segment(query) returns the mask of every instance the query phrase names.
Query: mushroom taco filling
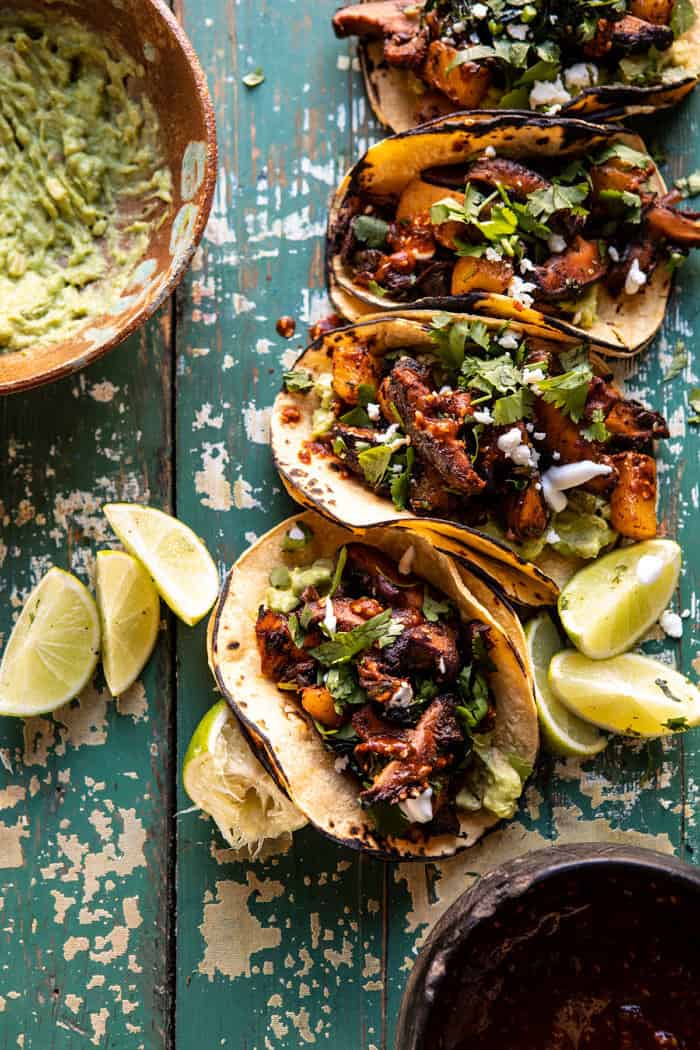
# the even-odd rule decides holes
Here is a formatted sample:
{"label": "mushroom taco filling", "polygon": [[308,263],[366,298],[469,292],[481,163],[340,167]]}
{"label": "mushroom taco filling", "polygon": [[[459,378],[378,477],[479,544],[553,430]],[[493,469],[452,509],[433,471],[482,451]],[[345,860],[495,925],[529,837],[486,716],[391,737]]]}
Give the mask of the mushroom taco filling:
{"label": "mushroom taco filling", "polygon": [[[276,683],[279,689],[295,695],[333,758],[335,771],[352,778],[360,804],[379,834],[421,839],[437,834],[459,835],[459,810],[470,813],[485,809],[496,818],[512,817],[531,766],[516,753],[505,753],[493,743],[497,715],[490,675],[495,669],[494,635],[499,633],[495,624],[464,616],[461,608],[412,572],[415,548],[408,544],[398,563],[378,548],[350,541],[332,556],[289,567],[282,563],[273,567],[255,627],[262,674]],[[287,531],[288,546],[304,547],[309,527],[302,523]]]}
{"label": "mushroom taco filling", "polygon": [[[527,561],[539,557],[547,546],[566,558],[594,558],[622,537],[641,541],[656,535],[656,468],[652,444],[669,433],[662,415],[623,395],[609,380],[595,373],[585,347],[544,339],[518,325],[438,313],[427,323],[409,315],[367,321],[333,334],[306,352],[285,379],[287,393],[279,396],[273,415],[273,447],[279,468],[293,490],[356,527],[363,525],[362,489],[368,494],[365,523],[410,515],[458,523],[507,542]],[[330,495],[318,501],[314,476],[325,469]],[[305,419],[307,424],[285,449],[285,441]]]}
{"label": "mushroom taco filling", "polygon": [[676,103],[693,88],[698,67],[691,31],[697,18],[693,0],[568,0],[564,3],[539,0],[489,0],[469,4],[461,0],[381,0],[350,5],[337,11],[332,21],[337,36],[360,36],[370,96],[380,119],[399,131],[453,109],[502,108],[530,109],[545,112],[628,113]]}
{"label": "mushroom taco filling", "polygon": [[[536,155],[536,130],[522,124],[497,147],[469,131],[472,141],[460,163],[449,163],[444,136],[460,148],[459,131],[432,127],[390,141],[406,155],[419,158],[404,180],[392,166],[392,157],[384,142],[370,150],[341,189],[330,231],[333,275],[347,311],[347,296],[383,307],[440,300],[446,306],[451,298],[482,294],[516,309],[531,307],[634,350],[650,339],[662,318],[672,272],[690,248],[700,245],[699,215],[673,207],[682,197],[678,190],[667,193],[653,162],[639,138],[608,134],[572,156]],[[430,167],[434,142],[442,162]],[[517,143],[527,134],[527,145]]]}

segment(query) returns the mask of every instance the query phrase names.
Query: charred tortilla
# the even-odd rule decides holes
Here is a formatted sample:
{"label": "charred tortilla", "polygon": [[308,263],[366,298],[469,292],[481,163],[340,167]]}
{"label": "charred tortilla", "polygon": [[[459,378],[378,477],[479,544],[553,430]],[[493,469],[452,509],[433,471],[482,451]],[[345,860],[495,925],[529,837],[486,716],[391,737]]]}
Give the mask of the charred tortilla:
{"label": "charred tortilla", "polygon": [[349,320],[380,310],[431,307],[555,324],[563,330],[595,341],[610,354],[623,356],[640,351],[653,337],[663,320],[674,266],[700,238],[700,224],[693,213],[678,211],[641,139],[618,128],[575,120],[506,112],[461,114],[388,139],[372,147],[347,175],[333,199],[328,228],[328,267],[332,301]]}
{"label": "charred tortilla", "polygon": [[[272,566],[286,566],[289,572],[316,559],[336,559],[340,549],[356,539],[350,531],[309,511],[274,528],[249,549],[232,568],[210,623],[208,645],[210,664],[218,686],[240,721],[259,758],[296,805],[318,829],[337,842],[388,859],[408,860],[447,857],[473,844],[499,818],[492,812],[459,810],[458,824],[452,831],[420,834],[414,827],[409,838],[380,832],[373,818],[358,800],[358,779],[342,770],[295,694],[263,674],[256,636],[260,630]],[[476,624],[486,643],[492,668],[487,675],[493,706],[490,716],[491,744],[526,772],[534,763],[538,745],[537,717],[530,675],[520,653],[506,637],[505,629],[517,637],[517,618],[502,601],[495,617],[485,604],[491,593],[482,581],[481,602],[468,591],[451,560],[437,553],[429,541],[398,528],[371,528],[360,540],[365,549],[377,550],[397,564],[409,557],[411,579],[421,581],[452,606],[462,624]],[[304,548],[288,551],[288,537],[303,532],[308,536]]]}
{"label": "charred tortilla", "polygon": [[[464,109],[504,108],[537,109],[546,112],[554,103],[564,116],[580,116],[597,120],[617,119],[675,106],[695,87],[700,66],[697,54],[699,0],[671,3],[666,0],[632,0],[624,4],[561,4],[562,15],[556,24],[550,19],[557,9],[535,3],[530,9],[539,12],[534,21],[522,25],[522,6],[498,4],[498,16],[488,13],[489,4],[417,3],[407,0],[355,4],[340,9],[332,19],[337,36],[359,36],[359,54],[368,97],[378,119],[396,133],[407,130],[435,117]],[[492,17],[501,30],[494,38],[489,22]],[[577,19],[578,7],[590,9]],[[564,16],[569,15],[573,24],[568,28]]]}
{"label": "charred tortilla", "polygon": [[[275,464],[289,493],[304,505],[359,532],[370,526],[391,523],[420,532],[448,554],[463,554],[498,582],[512,600],[531,606],[551,603],[558,588],[546,570],[553,551],[556,579],[564,579],[578,558],[592,558],[623,536],[639,540],[656,535],[656,484],[653,442],[669,434],[662,417],[625,397],[596,373],[577,341],[550,326],[544,339],[541,328],[466,315],[434,315],[426,311],[379,315],[320,337],[300,357],[275,402],[270,425]],[[550,481],[568,486],[565,500],[549,490]]]}

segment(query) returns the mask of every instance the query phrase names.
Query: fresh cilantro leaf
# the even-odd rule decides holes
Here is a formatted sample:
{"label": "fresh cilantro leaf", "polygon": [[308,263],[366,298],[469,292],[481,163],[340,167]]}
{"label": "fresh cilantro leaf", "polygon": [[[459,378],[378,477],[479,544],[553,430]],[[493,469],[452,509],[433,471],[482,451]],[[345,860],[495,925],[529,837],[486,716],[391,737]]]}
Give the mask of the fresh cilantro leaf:
{"label": "fresh cilantro leaf", "polygon": [[298,648],[301,648],[303,644],[305,635],[303,630],[302,630],[296,613],[291,613],[288,617],[288,625],[293,644]]}
{"label": "fresh cilantro leaf", "polygon": [[392,454],[392,446],[388,444],[381,444],[362,451],[358,456],[358,462],[364,474],[366,482],[373,487],[378,487],[384,479],[390,463]]}
{"label": "fresh cilantro leaf", "polygon": [[588,364],[589,358],[588,350],[585,344],[581,344],[568,350],[561,351],[559,355],[559,361],[562,367],[563,371],[567,372],[580,365]]}
{"label": "fresh cilantro leaf", "polygon": [[470,665],[461,669],[457,679],[457,684],[462,702],[456,708],[456,712],[469,731],[476,728],[488,712],[489,706],[489,692],[487,682],[483,675]]}
{"label": "fresh cilantro leaf", "polygon": [[541,59],[539,62],[527,69],[517,82],[516,87],[528,86],[533,84],[537,81],[550,81],[554,80],[560,71],[561,67],[559,61],[553,60]]}
{"label": "fresh cilantro leaf", "polygon": [[584,438],[589,441],[605,442],[609,439],[610,434],[605,424],[604,414],[602,408],[595,408],[592,413],[590,425],[582,430]]}
{"label": "fresh cilantro leaf", "polygon": [[695,415],[688,418],[688,423],[695,425],[700,424],[700,387],[696,387],[691,389],[689,396],[689,406],[695,413]]}
{"label": "fresh cilantro leaf", "polygon": [[636,150],[622,143],[615,143],[610,146],[605,148],[595,159],[594,164],[599,165],[612,158],[620,159],[626,166],[647,169],[652,161],[649,155]]}
{"label": "fresh cilantro leaf", "polygon": [[347,548],[342,545],[338,553],[333,576],[328,594],[329,598],[333,596],[341,582],[343,573],[347,559]]}
{"label": "fresh cilantro leaf", "polygon": [[462,367],[465,357],[465,349],[467,341],[473,342],[487,351],[490,349],[490,336],[488,330],[483,322],[461,321],[452,321],[448,319],[447,325],[443,321],[440,314],[438,322],[434,319],[432,325],[431,339],[435,346],[435,353],[448,370],[458,370]]}
{"label": "fresh cilantro leaf", "polygon": [[387,222],[374,216],[366,215],[356,215],[352,222],[352,228],[355,238],[371,248],[381,248],[385,245],[389,226]]}
{"label": "fresh cilantro leaf", "polygon": [[371,384],[361,383],[358,388],[357,394],[358,398],[358,402],[361,406],[366,407],[370,403],[376,402],[377,392],[376,387]]}
{"label": "fresh cilantro leaf", "polygon": [[507,425],[530,417],[532,412],[533,394],[527,387],[522,387],[512,394],[495,400],[491,410],[495,425]]}
{"label": "fresh cilantro leaf", "polygon": [[409,484],[414,462],[415,455],[413,447],[409,446],[406,451],[405,456],[405,468],[399,473],[394,473],[391,478],[390,483],[390,494],[395,507],[401,511],[407,506],[409,493]]}
{"label": "fresh cilantro leaf", "polygon": [[669,382],[678,376],[684,369],[688,363],[689,357],[684,342],[679,340],[676,343],[672,358],[668,368],[662,377],[662,382]]}
{"label": "fresh cilantro leaf", "polygon": [[616,214],[623,214],[626,221],[638,224],[641,220],[641,197],[635,193],[613,189],[603,189],[597,198]]}
{"label": "fresh cilantro leaf", "polygon": [[246,87],[251,89],[256,87],[263,83],[265,79],[265,76],[262,69],[259,67],[253,71],[243,76],[242,81]]}
{"label": "fresh cilantro leaf", "polygon": [[560,409],[576,423],[581,419],[588,394],[590,382],[592,378],[592,371],[589,364],[581,364],[567,372],[538,381],[537,390],[544,400]]}
{"label": "fresh cilantro leaf", "polygon": [[344,424],[357,427],[364,428],[371,427],[372,423],[365,409],[359,405],[355,405],[352,409],[345,413],[340,417],[340,421]]}
{"label": "fresh cilantro leaf", "polygon": [[333,452],[338,458],[343,459],[346,455],[348,451],[348,448],[346,443],[342,437],[335,437],[332,442],[332,448]]}
{"label": "fresh cilantro leaf", "polygon": [[414,691],[414,701],[415,705],[428,703],[433,700],[439,691],[438,685],[429,678],[424,678],[417,681]]}
{"label": "fresh cilantro leaf", "polygon": [[432,597],[425,588],[422,608],[423,614],[428,621],[432,623],[438,622],[441,616],[446,616],[450,614],[451,608],[450,603],[446,601],[440,601]]}
{"label": "fresh cilantro leaf", "polygon": [[284,387],[289,392],[305,392],[312,388],[314,384],[314,379],[309,371],[305,369],[293,369],[284,373],[283,378]]}
{"label": "fresh cilantro leaf", "polygon": [[522,381],[522,373],[514,364],[509,354],[505,353],[495,358],[484,359],[471,356],[465,357],[461,369],[460,384],[467,388],[471,387],[490,395],[496,392],[504,394],[517,391]]}
{"label": "fresh cilantro leaf", "polygon": [[558,183],[553,183],[548,188],[528,194],[527,203],[528,209],[532,216],[537,219],[548,218],[555,213],[562,210],[571,210],[578,215],[587,215],[587,210],[581,207],[582,202],[587,198],[589,191],[588,183],[581,183],[571,186],[565,186]]}
{"label": "fresh cilantro leaf", "polygon": [[345,664],[332,668],[326,673],[324,683],[333,698],[336,711],[340,714],[346,705],[359,705],[367,702],[367,694],[359,685],[355,671],[351,666]]}
{"label": "fresh cilantro leaf", "polygon": [[360,652],[377,644],[381,649],[390,644],[403,632],[403,625],[397,620],[392,619],[392,609],[387,609],[350,631],[336,633],[335,638],[311,650],[310,655],[320,663],[326,666],[331,666],[347,663]]}

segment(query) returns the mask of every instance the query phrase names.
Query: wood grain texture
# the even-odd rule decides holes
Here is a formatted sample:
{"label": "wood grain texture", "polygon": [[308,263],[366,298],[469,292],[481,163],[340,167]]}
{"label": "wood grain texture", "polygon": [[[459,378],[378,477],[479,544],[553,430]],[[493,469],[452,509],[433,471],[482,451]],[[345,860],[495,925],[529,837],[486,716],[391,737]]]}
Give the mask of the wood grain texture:
{"label": "wood grain texture", "polygon": [[[470,852],[442,865],[384,866],[335,847],[308,829],[298,834],[290,851],[246,864],[225,850],[211,823],[170,792],[192,730],[215,697],[204,654],[204,625],[192,630],[167,622],[156,657],[126,706],[106,700],[101,679],[77,707],[27,727],[6,719],[0,731],[0,1049],[78,1047],[279,1050],[329,1046],[336,1050],[390,1050],[400,996],[412,960],[428,928],[462,889],[499,860],[555,841],[625,839],[693,859],[700,856],[697,814],[700,734],[634,747],[615,745],[590,764],[543,759],[517,819]],[[328,23],[334,5],[181,0],[178,10],[208,73],[217,111],[221,165],[215,207],[204,242],[178,298],[171,328],[169,313],[87,373],[41,392],[0,403],[0,630],[6,634],[21,600],[50,562],[71,567],[88,580],[95,550],[110,540],[98,507],[105,498],[145,499],[176,512],[205,538],[223,573],[245,546],[291,510],[271,466],[266,419],[283,370],[305,344],[307,324],[328,310],[321,261],[327,199],[345,169],[380,133],[369,120],[351,45],[334,40]],[[643,359],[625,368],[629,389],[667,412],[675,436],[660,449],[664,528],[684,545],[685,565],[677,607],[690,610],[680,646],[657,637],[644,648],[698,672],[700,428],[686,426],[688,388],[700,384],[696,332],[700,261],[691,260],[680,273],[662,337]],[[671,176],[698,167],[698,97],[678,113],[648,120],[643,133],[667,143]],[[691,360],[681,377],[662,383],[676,340],[685,340]],[[275,333],[275,320],[286,313],[297,318],[296,337],[286,342]],[[246,90],[240,77],[260,65],[267,79],[259,88]]]}

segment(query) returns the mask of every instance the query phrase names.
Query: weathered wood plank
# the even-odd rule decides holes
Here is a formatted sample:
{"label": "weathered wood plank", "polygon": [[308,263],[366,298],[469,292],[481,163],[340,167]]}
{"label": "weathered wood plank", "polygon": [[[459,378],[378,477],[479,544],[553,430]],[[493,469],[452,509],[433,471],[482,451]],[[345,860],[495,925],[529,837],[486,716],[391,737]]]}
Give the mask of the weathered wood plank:
{"label": "weathered wood plank", "polygon": [[[167,895],[169,855],[168,826],[171,801],[168,735],[171,707],[172,654],[165,630],[155,657],[142,678],[117,705],[109,698],[100,672],[81,699],[48,718],[0,720],[0,1047],[66,1048],[84,1045],[157,1048],[165,1045],[170,1011],[167,971],[169,912]],[[108,498],[147,499],[167,508],[170,498],[170,324],[168,309],[144,331],[80,376],[0,404],[0,630],[6,638],[13,614],[50,563],[74,570],[87,583],[92,579],[95,551],[112,540],[99,506]]]}

